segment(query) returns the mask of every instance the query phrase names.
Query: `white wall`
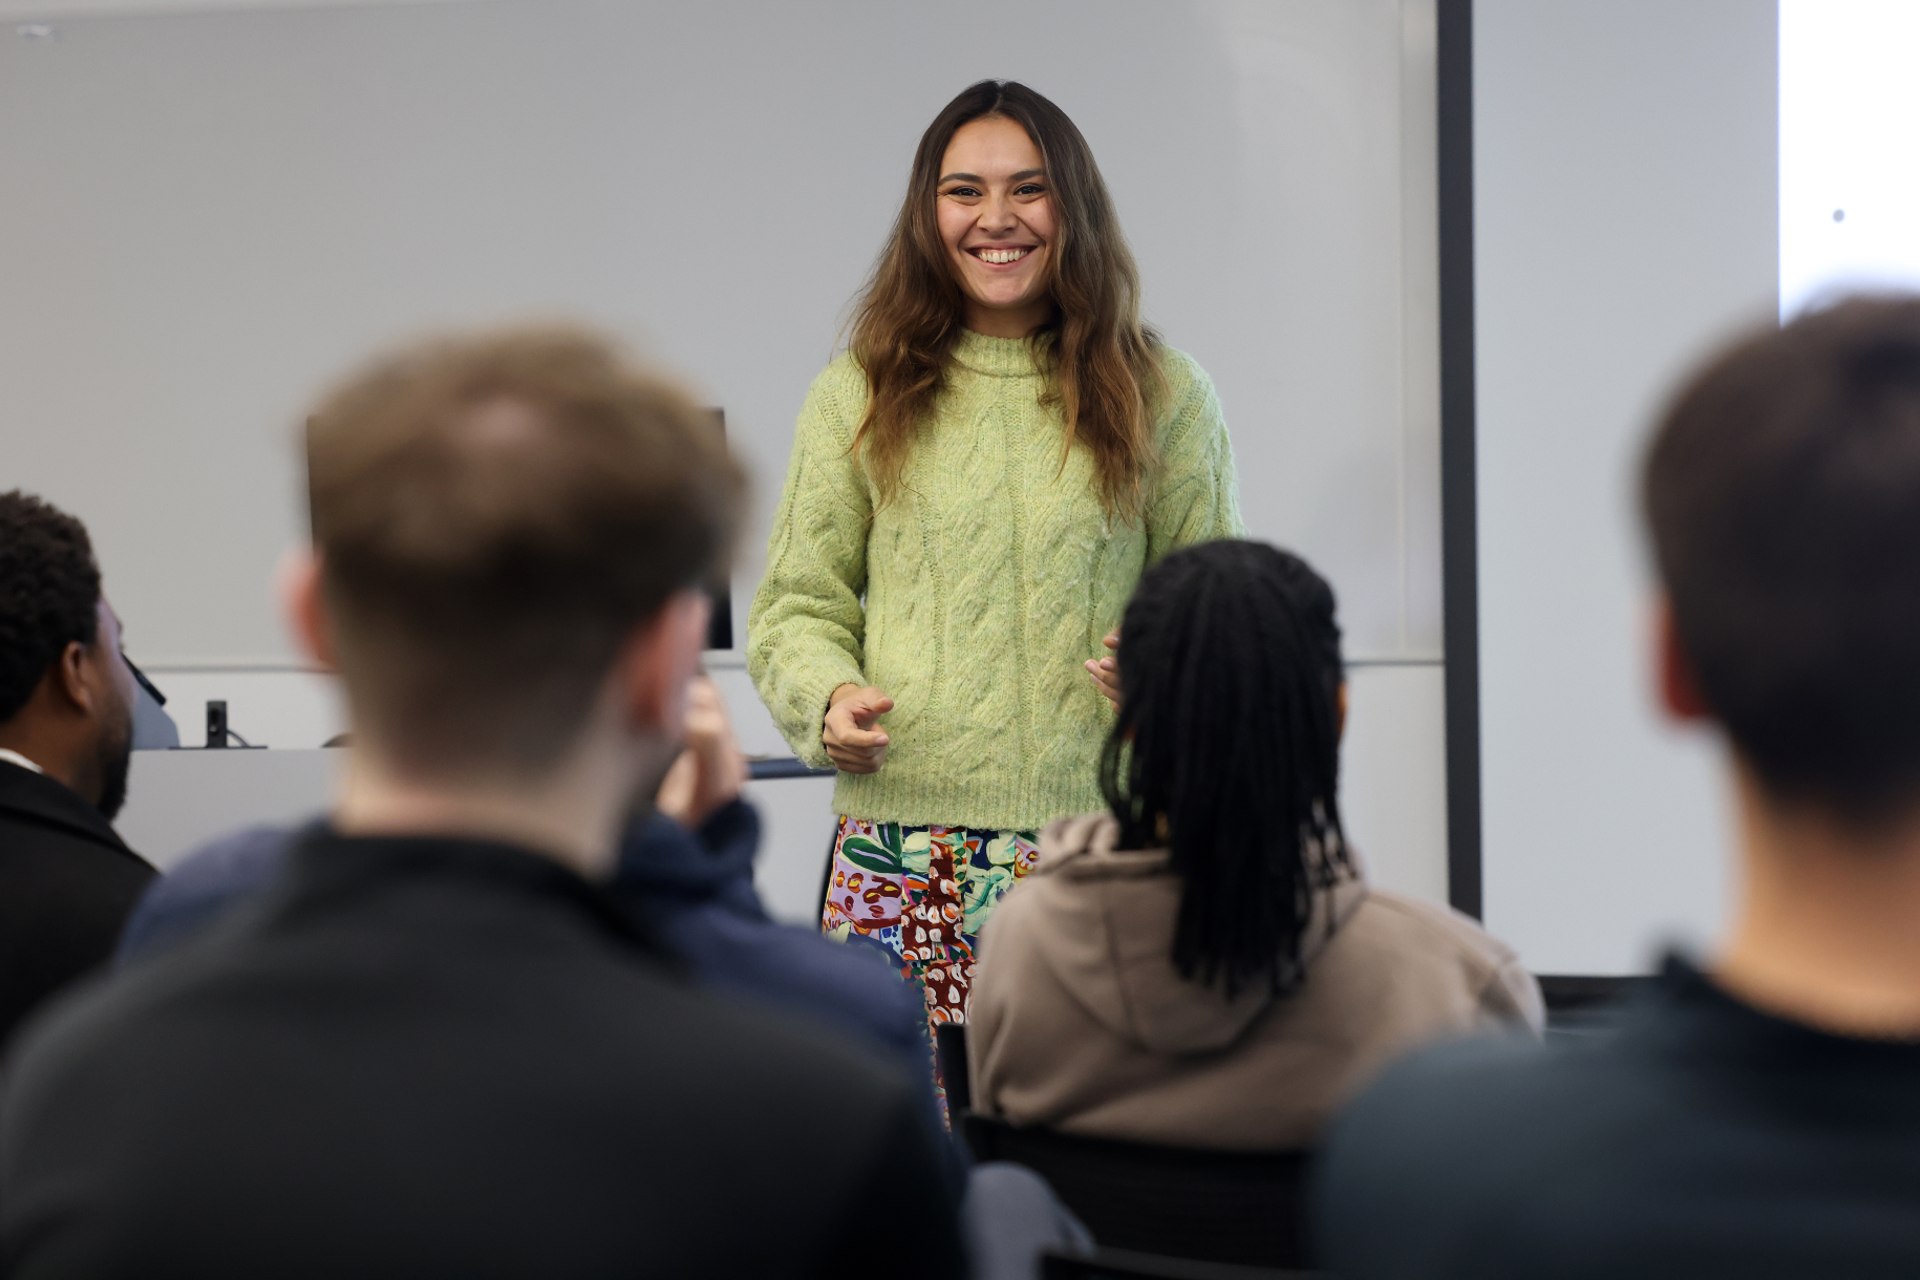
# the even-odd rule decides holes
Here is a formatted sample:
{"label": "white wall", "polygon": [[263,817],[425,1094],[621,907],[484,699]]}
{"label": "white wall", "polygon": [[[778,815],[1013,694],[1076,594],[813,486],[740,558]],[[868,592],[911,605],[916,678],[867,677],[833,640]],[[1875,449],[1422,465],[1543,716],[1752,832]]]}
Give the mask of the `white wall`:
{"label": "white wall", "polygon": [[[581,313],[643,341],[705,385],[759,478],[756,520],[735,592],[743,614],[798,402],[885,230],[917,131],[952,90],[984,73],[1025,77],[1062,101],[1093,141],[1142,264],[1150,318],[1213,373],[1232,424],[1252,529],[1311,557],[1339,586],[1350,649],[1377,692],[1379,757],[1394,767],[1374,791],[1365,763],[1350,763],[1349,819],[1390,883],[1436,896],[1444,891],[1435,305],[1431,0],[1188,0],[1184,3],[981,0],[968,25],[1023,33],[984,60],[976,42],[954,40],[945,10],[854,0],[807,7],[508,0],[445,6],[319,5],[179,14],[206,5],[98,0],[102,12],[164,11],[57,23],[50,39],[0,39],[0,168],[10,175],[9,236],[0,240],[0,376],[21,419],[43,425],[9,450],[9,470],[93,524],[116,603],[133,628],[132,652],[169,693],[186,742],[200,742],[203,701],[223,697],[236,730],[279,747],[318,745],[342,726],[324,679],[298,669],[271,612],[271,566],[303,525],[291,432],[315,386],[371,345],[424,324],[540,311]],[[783,753],[728,656],[715,659],[754,749]],[[0,12],[72,14],[86,5],[0,0]]]}
{"label": "white wall", "polygon": [[[278,556],[305,528],[295,433],[318,388],[376,346],[427,327],[538,314],[578,315],[626,335],[688,374],[716,404],[759,480],[755,532],[762,533],[784,467],[794,413],[889,225],[918,130],[955,89],[989,71],[1039,83],[1074,115],[1098,153],[1142,265],[1149,318],[1212,372],[1233,425],[1254,531],[1306,552],[1341,585],[1353,651],[1372,658],[1433,657],[1437,646],[1437,429],[1418,296],[1431,221],[1410,206],[1402,144],[1429,99],[1405,50],[1424,8],[1390,0],[1045,0],[979,0],[969,27],[1022,33],[985,54],[936,8],[877,3],[688,5],[624,0],[492,0],[488,3],[280,9],[68,20],[48,39],[0,38],[0,171],[8,174],[7,235],[0,238],[0,381],[24,430],[10,441],[9,467],[90,523],[144,664],[250,665],[291,660],[266,587]],[[757,535],[739,575],[742,600],[759,564]]]}
{"label": "white wall", "polygon": [[52,23],[84,17],[205,13],[223,10],[318,9],[440,3],[470,3],[474,0],[0,0],[0,18],[27,23]]}
{"label": "white wall", "polygon": [[1780,305],[1783,318],[1839,288],[1920,290],[1920,176],[1911,165],[1886,162],[1910,148],[1913,121],[1920,116],[1920,80],[1913,75],[1912,54],[1920,45],[1920,8],[1906,0],[1780,0]]}

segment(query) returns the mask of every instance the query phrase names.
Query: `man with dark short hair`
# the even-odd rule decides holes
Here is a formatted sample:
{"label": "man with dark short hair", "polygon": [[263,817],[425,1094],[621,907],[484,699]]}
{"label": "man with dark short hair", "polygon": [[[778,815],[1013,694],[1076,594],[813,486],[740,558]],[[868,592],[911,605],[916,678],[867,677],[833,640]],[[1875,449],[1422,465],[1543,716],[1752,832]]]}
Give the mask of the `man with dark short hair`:
{"label": "man with dark short hair", "polygon": [[1429,1052],[1392,1069],[1333,1128],[1317,1204],[1325,1266],[1346,1280],[1667,1277],[1911,1277],[1920,1274],[1920,297],[1851,300],[1743,340],[1695,375],[1670,407],[1646,457],[1643,506],[1662,594],[1656,645],[1661,699],[1672,717],[1714,726],[1725,739],[1737,821],[1738,890],[1732,928],[1700,965],[1676,954],[1611,1036],[1562,1049],[1473,1042]]}
{"label": "man with dark short hair", "polygon": [[46,998],[112,956],[123,923],[156,872],[124,844],[111,825],[125,798],[132,743],[135,680],[121,652],[120,622],[107,603],[87,532],[78,520],[37,498],[15,491],[0,494],[0,1044]]}
{"label": "man with dark short hair", "polygon": [[12,1277],[258,1276],[663,1277],[965,1274],[956,1216],[923,1089],[895,1067],[694,986],[652,931],[607,890],[624,819],[674,760],[708,621],[707,584],[722,566],[739,515],[741,479],[704,412],[592,335],[534,329],[434,342],[379,362],[325,401],[308,431],[315,553],[286,573],[287,614],[310,657],[339,672],[352,729],[344,782],[329,822],[300,832],[271,891],[207,932],[68,1003],[23,1036],[0,1095],[0,1270]]}

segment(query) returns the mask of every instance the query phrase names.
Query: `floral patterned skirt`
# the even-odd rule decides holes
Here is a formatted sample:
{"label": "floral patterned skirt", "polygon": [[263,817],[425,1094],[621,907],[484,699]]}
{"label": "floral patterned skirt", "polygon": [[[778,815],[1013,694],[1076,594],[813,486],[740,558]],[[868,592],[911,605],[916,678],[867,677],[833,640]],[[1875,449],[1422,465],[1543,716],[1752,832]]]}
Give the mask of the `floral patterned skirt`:
{"label": "floral patterned skirt", "polygon": [[929,1026],[965,1022],[975,946],[979,932],[1006,891],[1033,868],[1038,850],[1032,833],[998,832],[946,826],[913,826],[841,816],[833,852],[822,926],[827,936],[880,950],[923,993]]}

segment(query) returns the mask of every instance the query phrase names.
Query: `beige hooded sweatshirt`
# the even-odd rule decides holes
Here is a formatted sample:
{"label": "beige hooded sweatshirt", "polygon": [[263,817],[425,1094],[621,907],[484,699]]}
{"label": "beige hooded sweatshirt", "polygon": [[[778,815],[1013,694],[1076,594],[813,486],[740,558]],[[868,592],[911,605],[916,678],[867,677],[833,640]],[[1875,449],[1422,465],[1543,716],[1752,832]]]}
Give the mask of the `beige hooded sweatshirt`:
{"label": "beige hooded sweatshirt", "polygon": [[1540,992],[1513,954],[1462,914],[1348,880],[1325,893],[1303,946],[1306,978],[1286,996],[1261,988],[1226,998],[1220,989],[1182,980],[1170,961],[1181,885],[1162,851],[1115,850],[1118,824],[1105,814],[1057,822],[1044,833],[1036,870],[999,903],[986,928],[971,988],[968,1039],[974,1109],[1020,1124],[1045,1125],[1088,1136],[1218,1149],[1281,1150],[1311,1146],[1328,1116],[1389,1060],[1415,1046],[1448,1035],[1508,1026],[1537,1035],[1544,1019]]}

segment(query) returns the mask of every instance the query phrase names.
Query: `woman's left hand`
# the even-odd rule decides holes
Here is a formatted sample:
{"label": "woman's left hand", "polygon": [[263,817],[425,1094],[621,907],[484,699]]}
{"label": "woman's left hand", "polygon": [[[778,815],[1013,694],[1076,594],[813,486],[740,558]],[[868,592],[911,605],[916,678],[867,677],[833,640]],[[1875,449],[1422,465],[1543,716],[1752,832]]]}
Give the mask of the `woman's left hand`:
{"label": "woman's left hand", "polygon": [[[1121,693],[1120,678],[1116,657],[1109,656],[1104,658],[1088,660],[1084,665],[1095,685],[1117,712],[1120,706]],[[1119,641],[1119,632],[1117,628],[1104,638],[1103,643],[1108,650],[1117,652]]]}

